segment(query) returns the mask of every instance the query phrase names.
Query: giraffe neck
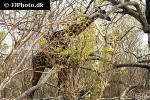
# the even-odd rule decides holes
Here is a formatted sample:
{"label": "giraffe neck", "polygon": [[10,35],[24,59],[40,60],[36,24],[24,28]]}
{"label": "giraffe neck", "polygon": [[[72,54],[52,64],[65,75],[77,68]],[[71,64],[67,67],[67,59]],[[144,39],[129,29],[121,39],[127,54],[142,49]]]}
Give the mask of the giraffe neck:
{"label": "giraffe neck", "polygon": [[67,28],[59,31],[54,32],[48,36],[45,36],[46,40],[49,42],[53,41],[54,40],[60,40],[60,37],[63,37],[65,35],[69,36],[78,35],[82,33],[93,21],[94,23],[95,18],[94,20],[90,18],[86,17],[85,18],[80,21],[80,22],[73,24]]}
{"label": "giraffe neck", "polygon": [[90,25],[94,20],[91,19],[87,17],[84,18],[84,19],[79,22],[72,25],[68,28],[71,33],[71,34],[68,35],[70,36],[74,35],[78,35],[81,34],[89,25],[90,27]]}

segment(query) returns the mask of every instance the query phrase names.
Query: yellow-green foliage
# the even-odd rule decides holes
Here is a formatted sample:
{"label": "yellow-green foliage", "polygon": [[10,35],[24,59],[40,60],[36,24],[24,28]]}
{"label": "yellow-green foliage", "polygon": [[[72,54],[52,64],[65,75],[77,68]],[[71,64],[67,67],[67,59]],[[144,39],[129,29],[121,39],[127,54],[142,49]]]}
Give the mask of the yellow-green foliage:
{"label": "yellow-green foliage", "polygon": [[89,57],[88,55],[92,52],[93,52],[93,47],[95,44],[94,40],[95,42],[95,37],[93,33],[95,33],[95,29],[88,29],[84,32],[82,32],[84,33],[80,35],[73,39],[72,38],[71,49],[70,47],[71,55],[73,56],[71,56],[73,60],[76,60],[81,63],[83,61]]}
{"label": "yellow-green foliage", "polygon": [[4,31],[0,31],[0,39],[2,39],[4,37],[5,33]]}
{"label": "yellow-green foliage", "polygon": [[[8,44],[1,42],[0,45],[0,49],[6,50],[6,48],[7,50],[9,46],[8,45]],[[0,40],[3,39],[6,33],[4,31],[0,31]]]}
{"label": "yellow-green foliage", "polygon": [[41,38],[40,42],[40,46],[42,46],[42,47],[46,45],[47,45],[47,40],[45,38]]}
{"label": "yellow-green foliage", "polygon": [[[54,48],[52,50],[54,51],[52,52],[58,53],[62,56],[58,56],[61,58],[60,59],[67,57],[68,55],[70,56],[69,60],[66,61],[71,64],[75,64],[79,63],[78,64],[82,63],[85,59],[89,57],[88,55],[92,52],[94,51],[93,48],[96,44],[95,39],[96,41],[95,32],[96,34],[96,29],[94,28],[87,28],[83,33],[75,37],[75,36],[70,37],[67,35],[64,36],[66,37],[63,37],[69,39],[70,43],[69,42],[69,47],[65,50],[63,50],[61,45],[60,45],[56,47],[53,46],[49,48]],[[46,39],[42,38],[40,42],[41,47],[46,46],[52,46],[48,44],[47,43]],[[79,17],[76,22],[76,23],[80,23],[81,21],[82,19],[83,21],[84,17]],[[71,24],[75,24],[73,23],[75,22],[71,23]]]}

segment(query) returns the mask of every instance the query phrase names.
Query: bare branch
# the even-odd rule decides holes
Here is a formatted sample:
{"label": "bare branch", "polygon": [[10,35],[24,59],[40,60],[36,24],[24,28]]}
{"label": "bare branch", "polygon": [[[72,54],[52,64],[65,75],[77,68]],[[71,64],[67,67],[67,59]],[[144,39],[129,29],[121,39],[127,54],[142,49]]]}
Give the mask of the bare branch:
{"label": "bare branch", "polygon": [[140,55],[140,57],[137,55],[129,51],[125,51],[125,50],[123,51],[132,55],[138,59],[142,57]]}
{"label": "bare branch", "polygon": [[139,88],[141,86],[131,86],[127,88],[126,88],[121,95],[121,100],[126,98],[127,94],[131,91],[136,88]]}
{"label": "bare branch", "polygon": [[50,70],[47,75],[43,78],[41,82],[35,86],[30,88],[27,90],[25,92],[15,99],[16,100],[22,100],[25,96],[30,95],[30,93],[34,91],[45,84],[49,78],[51,76],[56,72],[56,68],[55,70],[54,68]]}
{"label": "bare branch", "polygon": [[114,66],[117,68],[128,67],[133,68],[131,67],[140,68],[148,69],[150,72],[150,65],[142,64],[134,63],[136,64],[115,64]]}
{"label": "bare branch", "polygon": [[125,34],[122,35],[124,36],[120,36],[122,37],[118,40],[120,41],[133,29],[136,27],[135,26],[131,27]]}
{"label": "bare branch", "polygon": [[[121,13],[123,14],[127,14],[133,17],[138,20],[141,24],[143,28],[143,30],[145,33],[149,33],[150,32],[150,28],[149,24],[148,24],[146,19],[143,15],[140,8],[138,3],[136,2],[126,2],[122,3],[118,1],[114,0],[108,0],[106,1],[113,3],[111,4],[116,5],[114,7],[108,14],[109,16],[109,13],[114,11],[116,11],[114,10],[119,8],[123,10]],[[130,9],[132,8],[127,7],[128,5],[133,6],[137,9],[136,10]]]}
{"label": "bare branch", "polygon": [[84,13],[85,14],[86,14],[90,6],[94,0],[91,0],[88,5]]}
{"label": "bare branch", "polygon": [[139,63],[150,63],[150,60],[141,60],[139,61],[137,62]]}

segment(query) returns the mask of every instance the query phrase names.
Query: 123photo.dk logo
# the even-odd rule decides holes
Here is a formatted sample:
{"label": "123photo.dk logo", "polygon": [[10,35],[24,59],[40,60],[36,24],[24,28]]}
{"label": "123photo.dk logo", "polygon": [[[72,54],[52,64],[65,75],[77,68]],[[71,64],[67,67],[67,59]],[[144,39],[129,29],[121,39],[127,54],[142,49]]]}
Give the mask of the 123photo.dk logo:
{"label": "123photo.dk logo", "polygon": [[0,2],[0,7],[1,5],[0,10],[50,10],[50,0],[38,0],[34,1],[26,0],[22,1],[24,0],[12,0],[14,1],[10,0],[2,0],[4,1]]}
{"label": "123photo.dk logo", "polygon": [[29,3],[25,4],[21,2],[22,3],[11,3],[11,7],[44,7],[43,3],[39,2],[37,4],[33,4]]}

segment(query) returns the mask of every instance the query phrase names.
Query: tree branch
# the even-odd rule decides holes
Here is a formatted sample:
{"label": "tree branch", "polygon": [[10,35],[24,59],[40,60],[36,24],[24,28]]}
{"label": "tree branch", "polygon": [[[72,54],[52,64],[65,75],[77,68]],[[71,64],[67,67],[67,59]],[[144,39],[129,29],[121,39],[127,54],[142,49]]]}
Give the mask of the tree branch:
{"label": "tree branch", "polygon": [[94,0],[91,0],[88,5],[84,13],[85,14],[86,14],[90,6]]}
{"label": "tree branch", "polygon": [[150,65],[142,64],[134,63],[136,64],[117,64],[113,65],[117,68],[128,67],[132,68],[131,67],[141,68],[148,69],[150,73]]}
{"label": "tree branch", "polygon": [[43,79],[40,83],[35,86],[32,87],[25,91],[25,92],[15,99],[16,100],[23,100],[24,97],[28,95],[32,92],[34,91],[46,83],[50,76],[54,74],[56,71],[56,69],[51,69],[48,73]]}
{"label": "tree branch", "polygon": [[150,63],[150,60],[141,60],[139,61],[137,62],[139,63]]}
{"label": "tree branch", "polygon": [[[112,5],[116,5],[114,7],[110,12],[116,11],[114,10],[119,8],[122,9],[122,12],[119,13],[126,14],[127,14],[133,17],[139,21],[141,23],[143,31],[146,33],[150,33],[150,28],[149,24],[148,24],[146,19],[143,15],[140,8],[138,3],[136,2],[126,2],[122,3],[118,1],[114,0],[107,0],[107,1],[112,3]],[[136,10],[130,9],[132,8],[126,7],[129,5],[133,6],[137,9]]]}
{"label": "tree branch", "polygon": [[127,88],[126,88],[121,95],[120,99],[122,100],[123,98],[123,100],[126,99],[127,94],[131,91],[136,88],[140,88],[140,86],[131,86]]}

